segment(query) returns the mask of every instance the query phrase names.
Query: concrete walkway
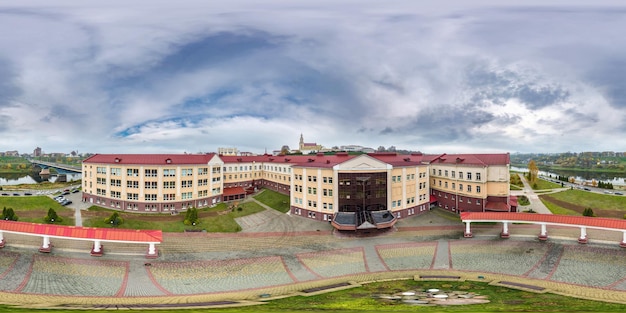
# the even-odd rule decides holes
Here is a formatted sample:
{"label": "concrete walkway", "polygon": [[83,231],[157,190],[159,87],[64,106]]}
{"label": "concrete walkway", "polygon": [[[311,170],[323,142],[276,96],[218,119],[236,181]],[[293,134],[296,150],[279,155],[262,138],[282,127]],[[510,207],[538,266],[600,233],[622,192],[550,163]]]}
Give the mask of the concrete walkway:
{"label": "concrete walkway", "polygon": [[[530,203],[528,206],[521,206],[517,209],[522,210],[528,210],[530,209],[537,213],[546,214],[553,214],[543,203],[530,185],[526,178],[523,174],[518,174],[524,186],[523,190],[511,190],[511,195],[517,196],[524,195],[529,199]],[[551,192],[559,192],[566,189],[559,188]]]}

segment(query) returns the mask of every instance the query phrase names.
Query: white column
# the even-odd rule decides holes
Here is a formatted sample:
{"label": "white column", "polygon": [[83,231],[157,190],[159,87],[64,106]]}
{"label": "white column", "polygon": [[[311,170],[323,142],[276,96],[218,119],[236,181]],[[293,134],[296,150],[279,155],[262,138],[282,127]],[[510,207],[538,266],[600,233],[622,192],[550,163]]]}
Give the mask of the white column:
{"label": "white column", "polygon": [[95,240],[94,242],[93,251],[94,253],[98,253],[100,252],[102,247],[101,242],[100,240]]}
{"label": "white column", "polygon": [[3,235],[3,231],[0,230],[0,248],[3,248],[5,244],[5,243]]}
{"label": "white column", "polygon": [[43,236],[43,240],[42,247],[40,248],[46,249],[50,248],[50,240],[49,236]]}
{"label": "white column", "polygon": [[547,238],[547,228],[545,223],[541,223],[541,232],[539,236],[539,239],[542,240],[546,240]]}
{"label": "white column", "polygon": [[508,226],[509,222],[507,221],[503,221],[503,229],[501,234],[501,238],[509,238],[509,230]]}
{"label": "white column", "polygon": [[586,227],[582,226],[581,228],[580,226],[580,239],[583,240],[581,239],[585,239],[587,238]]}
{"label": "white column", "polygon": [[466,227],[464,235],[464,237],[469,238],[473,237],[472,236],[470,225],[471,222],[469,221],[464,222],[466,223]]}
{"label": "white column", "polygon": [[149,255],[151,256],[156,254],[156,248],[154,243],[149,243],[149,247],[148,254]]}
{"label": "white column", "polygon": [[621,244],[620,242],[620,247],[625,248],[626,248],[626,231],[624,231],[623,234],[623,238]]}

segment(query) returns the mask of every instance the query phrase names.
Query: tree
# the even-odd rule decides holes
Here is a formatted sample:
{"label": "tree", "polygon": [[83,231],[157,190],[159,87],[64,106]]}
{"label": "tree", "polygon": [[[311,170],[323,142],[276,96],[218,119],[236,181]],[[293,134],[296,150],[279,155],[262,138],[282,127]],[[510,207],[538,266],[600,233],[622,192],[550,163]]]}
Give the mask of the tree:
{"label": "tree", "polygon": [[49,207],[48,213],[46,217],[44,217],[44,221],[47,223],[63,222],[62,221],[63,219],[57,215],[56,211],[54,209],[50,208]]}
{"label": "tree", "polygon": [[585,216],[591,217],[595,217],[596,216],[594,212],[591,208],[585,208],[583,211],[582,215]]}
{"label": "tree", "polygon": [[110,217],[105,219],[104,222],[113,226],[114,227],[116,227],[122,224],[123,222],[123,218],[120,217],[118,212],[114,212]]}
{"label": "tree", "polygon": [[195,208],[189,208],[186,213],[185,219],[184,222],[185,225],[191,225],[195,226],[196,225],[198,220],[198,216],[197,209]]}
{"label": "tree", "polygon": [[8,209],[5,207],[4,206],[2,214],[1,219],[11,221],[16,221],[18,220],[18,216],[17,216],[12,208],[8,208]]}
{"label": "tree", "polygon": [[528,164],[528,167],[530,175],[529,174],[530,179],[529,179],[531,184],[535,182],[538,176],[538,172],[539,170],[534,160],[530,160]]}

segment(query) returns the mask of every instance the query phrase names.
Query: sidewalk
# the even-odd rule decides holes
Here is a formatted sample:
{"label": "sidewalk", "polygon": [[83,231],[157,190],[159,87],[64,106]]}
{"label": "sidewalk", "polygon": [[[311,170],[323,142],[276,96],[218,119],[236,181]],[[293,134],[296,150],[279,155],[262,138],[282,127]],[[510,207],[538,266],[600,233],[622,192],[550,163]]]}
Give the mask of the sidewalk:
{"label": "sidewalk", "polygon": [[539,198],[539,197],[532,188],[528,182],[523,174],[518,174],[524,186],[523,190],[519,191],[511,191],[511,195],[518,196],[523,195],[527,197],[530,201],[530,205],[526,206],[520,206],[519,209],[522,210],[532,210],[537,213],[546,214],[553,214],[543,203]]}

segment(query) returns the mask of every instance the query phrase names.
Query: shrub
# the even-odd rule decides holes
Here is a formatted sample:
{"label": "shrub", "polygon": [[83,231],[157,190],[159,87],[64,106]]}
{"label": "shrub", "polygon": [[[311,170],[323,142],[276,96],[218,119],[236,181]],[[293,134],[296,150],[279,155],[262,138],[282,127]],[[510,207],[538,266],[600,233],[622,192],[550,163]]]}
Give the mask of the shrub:
{"label": "shrub", "polygon": [[187,225],[194,225],[196,224],[198,220],[198,216],[197,209],[195,208],[189,208],[186,213],[185,219],[184,220],[184,224]]}
{"label": "shrub", "polygon": [[123,218],[120,217],[118,212],[114,212],[110,217],[105,219],[104,221],[106,224],[110,224],[114,227],[115,227],[122,224],[123,222]]}
{"label": "shrub", "polygon": [[44,218],[45,223],[49,223],[62,222],[63,219],[62,218],[58,216],[55,210],[51,208],[49,208],[48,213]]}
{"label": "shrub", "polygon": [[18,219],[18,216],[17,216],[12,208],[8,208],[8,210],[5,206],[3,209],[2,215],[0,218],[4,220],[15,221],[19,220]]}
{"label": "shrub", "polygon": [[591,217],[595,217],[596,216],[591,208],[585,208],[583,211],[582,215],[585,216]]}

